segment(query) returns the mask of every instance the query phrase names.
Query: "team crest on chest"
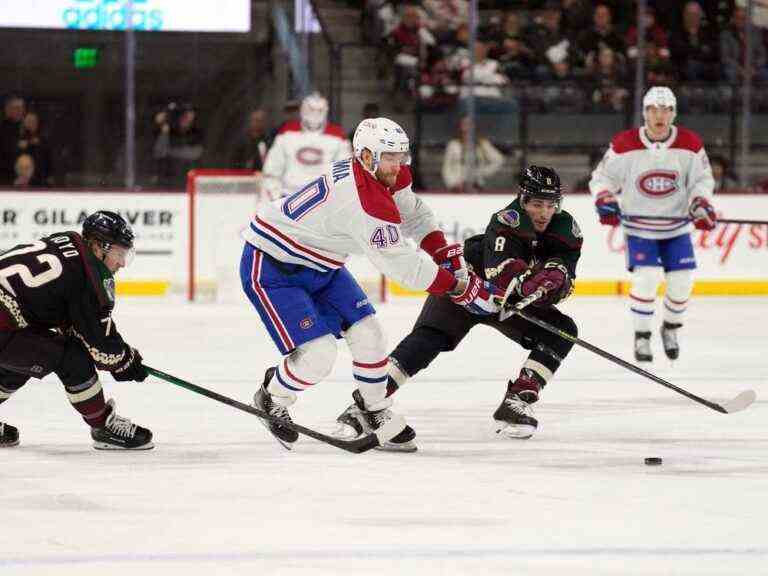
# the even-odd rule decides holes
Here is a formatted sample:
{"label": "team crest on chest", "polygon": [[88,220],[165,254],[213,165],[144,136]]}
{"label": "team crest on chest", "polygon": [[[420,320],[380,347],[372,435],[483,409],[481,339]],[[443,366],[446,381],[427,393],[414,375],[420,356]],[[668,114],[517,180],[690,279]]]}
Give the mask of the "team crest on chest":
{"label": "team crest on chest", "polygon": [[517,228],[520,224],[520,217],[519,213],[515,210],[509,209],[511,210],[505,210],[498,213],[497,218],[500,223],[508,226],[512,228]]}
{"label": "team crest on chest", "polygon": [[640,192],[646,196],[654,198],[664,197],[673,194],[679,190],[679,175],[676,171],[655,169],[643,173],[639,175],[636,182],[637,188]]}

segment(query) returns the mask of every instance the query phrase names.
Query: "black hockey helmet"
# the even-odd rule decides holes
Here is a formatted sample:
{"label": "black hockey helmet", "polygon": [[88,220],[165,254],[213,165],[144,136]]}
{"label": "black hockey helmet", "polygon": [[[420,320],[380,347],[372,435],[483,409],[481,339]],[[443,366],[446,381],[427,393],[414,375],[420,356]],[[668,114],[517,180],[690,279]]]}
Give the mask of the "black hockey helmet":
{"label": "black hockey helmet", "polygon": [[536,198],[553,201],[559,211],[562,201],[562,189],[560,179],[554,168],[532,165],[522,169],[518,178],[519,190],[519,194],[521,198],[521,203],[525,203],[529,199]]}
{"label": "black hockey helmet", "polygon": [[94,239],[98,241],[104,250],[108,250],[114,244],[129,248],[133,248],[135,235],[129,224],[117,213],[110,211],[100,210],[90,215],[83,221],[82,236],[87,240]]}

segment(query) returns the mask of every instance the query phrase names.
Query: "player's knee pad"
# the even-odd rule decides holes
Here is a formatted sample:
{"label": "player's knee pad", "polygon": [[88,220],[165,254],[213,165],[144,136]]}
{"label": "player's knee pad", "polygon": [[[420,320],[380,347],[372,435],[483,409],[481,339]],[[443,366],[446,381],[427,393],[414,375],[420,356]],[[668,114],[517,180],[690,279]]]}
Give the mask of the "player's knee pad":
{"label": "player's knee pad", "polygon": [[326,378],[332,370],[337,356],[337,346],[333,335],[325,335],[300,345],[287,357],[286,362],[289,367],[289,374],[302,381],[312,384],[319,382]]}
{"label": "player's knee pad", "polygon": [[77,340],[70,338],[66,343],[63,356],[55,371],[68,393],[72,390],[81,391],[88,387],[86,383],[97,381],[95,367],[93,359],[83,345]]}
{"label": "player's knee pad", "polygon": [[352,356],[355,361],[367,363],[378,362],[387,358],[387,340],[381,325],[374,315],[369,315],[352,325],[348,330],[344,332],[344,337],[350,350]]}
{"label": "player's knee pad", "polygon": [[694,281],[692,270],[677,270],[665,273],[666,285],[666,293],[667,297],[675,301],[687,301],[692,292]]}
{"label": "player's knee pad", "polygon": [[652,303],[655,299],[659,281],[658,268],[650,266],[640,266],[635,268],[632,274],[632,284],[630,293],[633,299],[641,301],[649,301]]}

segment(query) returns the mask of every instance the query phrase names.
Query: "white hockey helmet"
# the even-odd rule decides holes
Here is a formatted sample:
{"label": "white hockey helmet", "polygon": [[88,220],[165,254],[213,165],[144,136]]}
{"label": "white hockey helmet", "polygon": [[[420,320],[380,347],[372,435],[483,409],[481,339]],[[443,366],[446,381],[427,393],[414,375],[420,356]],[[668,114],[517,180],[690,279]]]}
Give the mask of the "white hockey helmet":
{"label": "white hockey helmet", "polygon": [[307,130],[318,132],[324,130],[326,125],[329,107],[327,99],[317,92],[308,95],[302,100],[300,108],[300,116],[302,127]]}
{"label": "white hockey helmet", "polygon": [[362,163],[362,151],[367,149],[373,154],[373,167],[368,171],[375,175],[381,158],[381,154],[386,152],[403,153],[407,155],[405,163],[410,163],[409,139],[404,129],[395,122],[387,118],[365,118],[358,126],[354,134],[352,143],[355,157]]}
{"label": "white hockey helmet", "polygon": [[673,92],[670,88],[663,86],[653,86],[647,91],[643,99],[643,117],[647,125],[646,109],[650,106],[663,107],[670,107],[673,111],[672,123],[674,121],[677,109],[676,102],[676,98]]}

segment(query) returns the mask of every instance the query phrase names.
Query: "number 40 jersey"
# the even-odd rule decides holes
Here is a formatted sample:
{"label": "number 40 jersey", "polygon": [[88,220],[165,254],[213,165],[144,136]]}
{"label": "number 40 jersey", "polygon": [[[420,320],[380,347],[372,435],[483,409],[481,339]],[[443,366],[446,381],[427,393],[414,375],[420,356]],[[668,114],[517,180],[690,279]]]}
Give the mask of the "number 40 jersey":
{"label": "number 40 jersey", "polygon": [[412,239],[429,254],[446,244],[443,233],[439,230],[431,210],[413,193],[410,169],[403,165],[393,188],[388,188],[373,177],[355,158],[333,163],[329,172],[307,184],[289,196],[263,205],[243,233],[244,239],[278,261],[306,266],[327,273],[343,266],[351,254],[364,254],[384,274],[411,288],[438,293],[446,292],[454,283],[454,276],[405,242],[404,235]]}

